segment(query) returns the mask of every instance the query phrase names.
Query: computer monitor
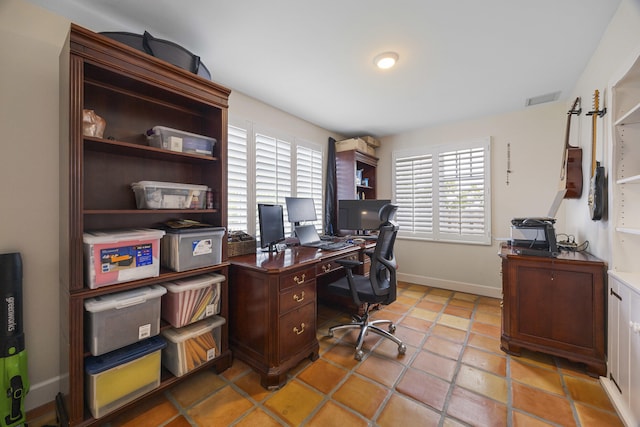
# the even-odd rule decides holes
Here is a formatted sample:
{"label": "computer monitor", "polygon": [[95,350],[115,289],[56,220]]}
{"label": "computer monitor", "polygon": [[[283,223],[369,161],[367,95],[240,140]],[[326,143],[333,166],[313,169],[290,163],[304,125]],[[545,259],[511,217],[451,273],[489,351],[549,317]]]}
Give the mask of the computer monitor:
{"label": "computer monitor", "polygon": [[316,221],[317,217],[313,198],[291,197],[287,197],[285,198],[287,209],[289,222],[298,225],[302,222],[309,221]]}
{"label": "computer monitor", "polygon": [[368,199],[364,200],[339,200],[338,205],[338,228],[342,230],[353,230],[358,232],[377,229],[381,222],[378,215],[380,208],[385,205],[392,202],[387,199]]}
{"label": "computer monitor", "polygon": [[258,210],[260,234],[260,246],[264,251],[273,252],[276,250],[276,244],[285,239],[283,212],[283,208],[281,205],[263,204],[258,204]]}

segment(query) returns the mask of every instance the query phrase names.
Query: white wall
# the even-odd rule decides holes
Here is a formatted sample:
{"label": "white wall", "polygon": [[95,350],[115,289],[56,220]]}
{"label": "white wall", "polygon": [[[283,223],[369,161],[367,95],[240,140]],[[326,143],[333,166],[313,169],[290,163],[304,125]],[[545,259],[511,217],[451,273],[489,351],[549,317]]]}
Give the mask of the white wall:
{"label": "white wall", "polygon": [[[379,197],[392,197],[392,170],[391,157],[392,151],[411,147],[441,144],[491,136],[492,232],[493,244],[489,246],[406,240],[397,240],[396,253],[400,268],[398,277],[411,282],[497,297],[501,295],[500,262],[496,238],[508,238],[510,234],[510,220],[514,217],[546,215],[558,188],[564,143],[564,132],[567,107],[561,102],[536,106],[506,114],[419,130],[384,138],[379,149]],[[510,144],[511,172],[507,185],[507,144]],[[562,207],[556,229],[563,230]]]}
{"label": "white wall", "polygon": [[[640,53],[640,0],[624,0],[612,20],[599,45],[573,91],[572,98],[581,96],[583,104],[583,112],[592,110],[593,90],[599,89],[601,106],[608,106],[610,102],[609,88],[628,68]],[[581,200],[574,200],[567,204],[567,217],[572,220],[568,223],[570,231],[575,234],[580,242],[589,241],[589,252],[610,263],[610,254],[609,227],[615,225],[606,217],[601,221],[594,221],[590,219],[587,200],[591,162],[591,144],[592,140],[591,117],[581,114],[580,119],[580,140],[583,151],[584,192]],[[597,121],[597,159],[604,165],[607,176],[611,171],[611,122],[612,114],[606,114],[604,118]]]}
{"label": "white wall", "polygon": [[0,237],[0,253],[21,252],[24,270],[23,287],[23,314],[31,389],[26,399],[27,409],[53,400],[58,390],[59,361],[58,254],[58,56],[70,24],[67,20],[20,0],[1,0],[0,5],[0,56],[2,60],[0,82],[0,132],[2,136],[0,162]]}

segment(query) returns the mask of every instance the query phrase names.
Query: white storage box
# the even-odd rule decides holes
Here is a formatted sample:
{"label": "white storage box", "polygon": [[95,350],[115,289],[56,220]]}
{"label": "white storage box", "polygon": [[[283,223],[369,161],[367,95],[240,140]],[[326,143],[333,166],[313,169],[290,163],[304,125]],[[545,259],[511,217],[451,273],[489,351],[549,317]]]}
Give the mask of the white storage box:
{"label": "white storage box", "polygon": [[161,243],[161,262],[163,266],[178,272],[215,265],[221,262],[222,241],[225,231],[225,227],[208,227],[206,228],[180,229],[166,229],[166,234]]}
{"label": "white storage box", "polygon": [[188,279],[165,283],[161,284],[167,289],[167,293],[162,297],[161,314],[162,318],[175,327],[179,328],[184,326],[214,315],[220,313],[220,289],[221,283],[225,280],[225,276],[218,274],[205,274]]}
{"label": "white storage box", "polygon": [[99,418],[134,400],[138,397],[160,386],[161,376],[161,351],[167,344],[161,336],[156,336],[107,354],[96,357],[89,357],[85,359],[86,384],[86,392],[87,404],[94,418]]}
{"label": "white storage box", "polygon": [[114,293],[85,300],[84,304],[86,317],[85,339],[92,355],[97,356],[159,334],[160,329],[161,297],[167,290],[159,284],[127,291]]}
{"label": "white storage box", "polygon": [[217,142],[215,138],[205,136],[161,126],[156,126],[147,131],[147,139],[150,146],[178,152],[193,153],[213,156],[213,148]]}
{"label": "white storage box", "polygon": [[89,288],[93,289],[108,285],[158,276],[160,268],[160,240],[165,233],[161,230],[153,229],[137,229],[106,232],[85,232],[83,236],[84,247],[85,283]]}
{"label": "white storage box", "polygon": [[221,326],[227,321],[219,316],[214,316],[209,318],[179,329],[174,328],[163,330],[162,334],[167,341],[167,346],[162,352],[162,364],[175,375],[179,377],[220,355],[220,346]]}
{"label": "white storage box", "polygon": [[206,204],[206,195],[208,187],[204,185],[185,184],[168,182],[147,181],[138,182],[130,184],[135,194],[137,209],[203,209]]}

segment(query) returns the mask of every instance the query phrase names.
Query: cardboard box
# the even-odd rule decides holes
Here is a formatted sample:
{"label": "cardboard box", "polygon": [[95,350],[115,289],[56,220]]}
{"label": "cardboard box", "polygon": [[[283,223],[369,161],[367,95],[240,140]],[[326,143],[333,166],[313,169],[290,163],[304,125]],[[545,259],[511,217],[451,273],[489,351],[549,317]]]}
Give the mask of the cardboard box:
{"label": "cardboard box", "polygon": [[93,289],[113,284],[153,277],[158,277],[160,268],[160,240],[165,233],[161,230],[151,229],[135,229],[107,232],[87,232],[83,233],[84,251],[84,265],[85,283],[89,288]]}
{"label": "cardboard box", "polygon": [[380,141],[370,136],[362,136],[361,138],[370,146],[376,148],[380,146]]}
{"label": "cardboard box", "polygon": [[181,328],[174,328],[161,331],[163,336],[167,341],[167,346],[162,353],[162,364],[175,375],[179,377],[220,355],[220,348],[221,326],[227,321],[218,315]]}
{"label": "cardboard box", "polygon": [[352,150],[356,150],[363,153],[370,155],[375,156],[375,148],[366,143],[363,139],[359,138],[352,138],[345,140],[336,142],[336,151],[338,152]]}
{"label": "cardboard box", "polygon": [[167,289],[167,293],[162,296],[162,303],[161,314],[162,318],[174,327],[179,328],[219,313],[220,311],[220,291],[221,283],[225,280],[225,276],[218,274],[206,274],[187,279],[164,283],[161,285]]}
{"label": "cardboard box", "polygon": [[86,387],[86,396],[87,404],[94,418],[99,418],[117,409],[156,388],[160,386],[161,372],[161,351],[166,345],[165,341],[160,335],[149,339],[98,357],[89,357],[85,359]]}
{"label": "cardboard box", "polygon": [[159,334],[160,330],[161,296],[167,292],[163,286],[157,285],[152,285],[127,291],[119,292],[88,299],[84,301],[86,326],[85,330],[85,339],[92,355],[97,356]]}

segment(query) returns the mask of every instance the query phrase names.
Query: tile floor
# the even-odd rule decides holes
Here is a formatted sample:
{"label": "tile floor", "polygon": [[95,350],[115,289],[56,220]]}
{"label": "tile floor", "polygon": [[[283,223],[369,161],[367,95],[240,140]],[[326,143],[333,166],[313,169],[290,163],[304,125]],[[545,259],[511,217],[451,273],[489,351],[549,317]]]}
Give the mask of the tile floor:
{"label": "tile floor", "polygon": [[[370,333],[365,344],[365,358],[360,362],[353,359],[354,332],[348,332],[331,339],[324,336],[329,326],[348,320],[348,314],[319,305],[319,324],[320,357],[316,362],[304,361],[291,373],[288,383],[278,391],[267,391],[260,386],[258,376],[245,363],[235,360],[231,368],[219,375],[207,370],[200,372],[172,389],[108,423],[104,427],[121,426],[301,426],[468,426],[623,426],[598,380],[585,375],[580,367],[564,360],[536,353],[527,353],[520,357],[509,356],[499,349],[500,321],[500,300],[416,285],[401,283],[397,301],[374,314],[375,318],[388,318],[397,322],[397,335],[404,340],[408,348],[406,355],[398,357],[396,345]],[[29,427],[39,427],[38,420],[31,420]]]}

